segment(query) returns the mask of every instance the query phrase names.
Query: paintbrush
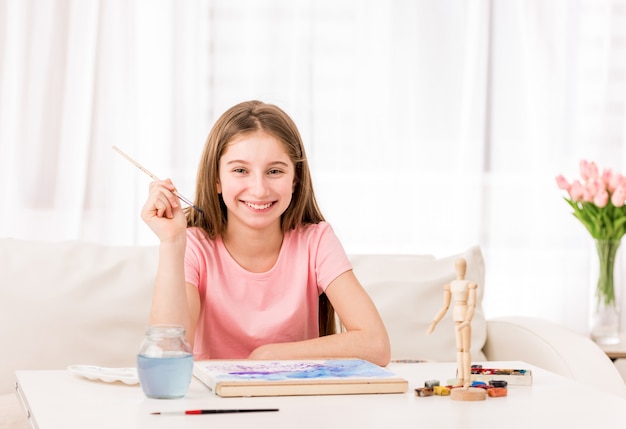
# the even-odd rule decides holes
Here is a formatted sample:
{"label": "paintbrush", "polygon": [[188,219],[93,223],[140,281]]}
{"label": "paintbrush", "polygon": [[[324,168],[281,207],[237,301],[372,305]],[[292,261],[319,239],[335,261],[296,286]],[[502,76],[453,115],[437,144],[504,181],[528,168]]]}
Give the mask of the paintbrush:
{"label": "paintbrush", "polygon": [[275,412],[280,410],[276,408],[258,408],[256,409],[202,409],[194,410],[176,411],[154,412],[150,413],[153,415],[162,415],[166,414],[181,415],[188,415],[211,414],[240,413],[267,412]]}
{"label": "paintbrush", "polygon": [[[113,150],[114,150],[154,180],[159,181],[161,180],[155,175],[148,170],[135,160],[115,146],[112,146]],[[192,207],[199,212],[203,214],[203,211],[190,200],[185,197],[176,191],[173,191],[174,195]]]}

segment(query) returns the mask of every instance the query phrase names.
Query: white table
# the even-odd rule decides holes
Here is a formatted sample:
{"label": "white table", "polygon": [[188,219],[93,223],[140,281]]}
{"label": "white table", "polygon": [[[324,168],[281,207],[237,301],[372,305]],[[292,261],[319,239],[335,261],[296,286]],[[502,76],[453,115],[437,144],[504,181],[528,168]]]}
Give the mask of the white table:
{"label": "white table", "polygon": [[[493,428],[548,428],[623,427],[626,423],[626,398],[621,398],[577,383],[571,380],[521,362],[489,362],[482,365],[492,368],[532,369],[533,375],[533,386],[509,386],[508,397],[488,398],[484,401],[468,402],[455,401],[448,396],[416,397],[414,388],[423,386],[425,380],[439,379],[443,384],[454,376],[456,365],[452,363],[416,363],[390,364],[389,368],[409,381],[409,391],[404,394],[280,397],[242,398],[220,398],[194,379],[186,397],[178,400],[157,400],[145,398],[139,386],[88,380],[65,370],[40,371],[16,371],[18,390],[22,396],[33,427],[39,429],[158,428],[287,428],[291,429],[360,428],[432,428],[439,427],[488,429]],[[154,411],[162,411],[207,408],[280,408],[279,412],[239,414],[174,416],[149,414]]]}
{"label": "white table", "polygon": [[608,345],[598,344],[598,345],[607,355],[610,359],[614,361],[617,359],[622,359],[626,358],[626,334],[622,334],[620,337],[620,342],[616,344],[612,345]]}

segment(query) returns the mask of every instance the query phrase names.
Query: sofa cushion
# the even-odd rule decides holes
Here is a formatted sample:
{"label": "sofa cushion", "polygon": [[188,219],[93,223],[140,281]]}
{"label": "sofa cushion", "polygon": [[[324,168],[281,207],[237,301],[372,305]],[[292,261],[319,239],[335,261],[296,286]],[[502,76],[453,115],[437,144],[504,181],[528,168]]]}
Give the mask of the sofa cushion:
{"label": "sofa cushion", "polygon": [[14,392],[15,380],[14,369],[61,369],[70,364],[90,364],[104,366],[135,366],[135,357],[147,325],[158,256],[157,247],[116,247],[77,242],[43,242],[6,239],[0,239],[0,325],[0,341],[4,355],[0,361],[0,394]]}
{"label": "sofa cushion", "polygon": [[467,263],[466,279],[478,284],[477,303],[471,325],[472,329],[471,353],[473,361],[485,359],[482,349],[486,340],[486,322],[481,303],[484,291],[484,260],[479,247],[473,247],[461,253],[440,258],[430,255],[350,255],[356,276],[375,302],[390,335],[392,359],[418,359],[442,361],[456,361],[456,343],[454,322],[452,318],[452,305],[433,333],[427,336],[427,330],[431,322],[443,305],[444,285],[456,278],[455,262],[458,257],[464,257]]}

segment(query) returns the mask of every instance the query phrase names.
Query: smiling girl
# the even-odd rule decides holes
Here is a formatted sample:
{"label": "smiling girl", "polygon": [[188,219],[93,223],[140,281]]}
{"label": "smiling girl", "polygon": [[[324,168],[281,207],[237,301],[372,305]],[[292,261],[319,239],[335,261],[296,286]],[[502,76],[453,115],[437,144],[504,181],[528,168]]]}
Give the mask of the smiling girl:
{"label": "smiling girl", "polygon": [[[383,366],[390,361],[390,348],[388,335],[375,306],[355,276],[345,251],[329,224],[325,222],[316,201],[303,143],[297,128],[289,116],[277,106],[256,101],[247,101],[230,108],[217,121],[209,134],[199,166],[195,203],[201,210],[182,209],[175,194],[176,188],[170,180],[151,182],[148,198],[142,210],[142,218],[159,238],[159,261],[150,317],[150,324],[178,324],[184,326],[196,359],[296,359],[358,357]],[[335,333],[335,310],[345,328],[345,332]]]}

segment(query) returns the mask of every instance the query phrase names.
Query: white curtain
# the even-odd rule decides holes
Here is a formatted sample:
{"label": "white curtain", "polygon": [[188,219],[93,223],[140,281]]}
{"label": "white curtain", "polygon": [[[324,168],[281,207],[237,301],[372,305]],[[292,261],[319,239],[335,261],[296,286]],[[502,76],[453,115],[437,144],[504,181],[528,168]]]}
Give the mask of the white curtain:
{"label": "white curtain", "polygon": [[[113,144],[150,166],[156,174],[174,175],[173,164],[196,157],[209,125],[207,114],[208,75],[206,58],[208,5],[202,1],[185,1],[186,8],[176,8],[173,2],[110,0],[38,0],[24,1],[2,0],[0,4],[0,92],[0,176],[7,185],[4,203],[0,205],[1,222],[0,235],[27,239],[66,240],[80,239],[115,244],[141,243],[152,239],[139,222],[138,211],[147,189],[146,177],[111,150]],[[177,182],[193,183],[193,173]]]}
{"label": "white curtain", "polygon": [[[491,45],[491,93],[488,119],[487,164],[485,170],[484,214],[481,242],[485,244],[488,263],[489,288],[486,305],[492,315],[519,313],[548,318],[564,324],[580,332],[586,332],[591,286],[595,279],[592,272],[596,257],[591,238],[582,225],[572,215],[554,181],[555,175],[561,173],[572,179],[579,176],[578,163],[580,159],[595,160],[601,166],[625,172],[626,86],[624,78],[626,71],[626,47],[625,43],[626,5],[624,1],[521,1],[508,2],[495,0],[493,4]],[[622,251],[621,264],[626,264]],[[626,328],[623,312],[622,326]]]}
{"label": "white curtain", "polygon": [[0,236],[44,240],[84,240],[112,244],[156,244],[155,239],[138,217],[150,179],[110,149],[115,144],[160,177],[171,177],[184,195],[193,197],[197,162],[208,131],[219,114],[238,101],[255,98],[279,104],[294,117],[304,137],[322,209],[350,253],[431,253],[442,256],[478,243],[484,251],[487,267],[485,308],[488,316],[523,314],[548,318],[584,333],[593,260],[590,238],[569,212],[553,180],[556,173],[575,175],[581,157],[624,172],[626,43],[625,0],[306,0],[184,0],[0,0],[0,178],[3,184]]}

